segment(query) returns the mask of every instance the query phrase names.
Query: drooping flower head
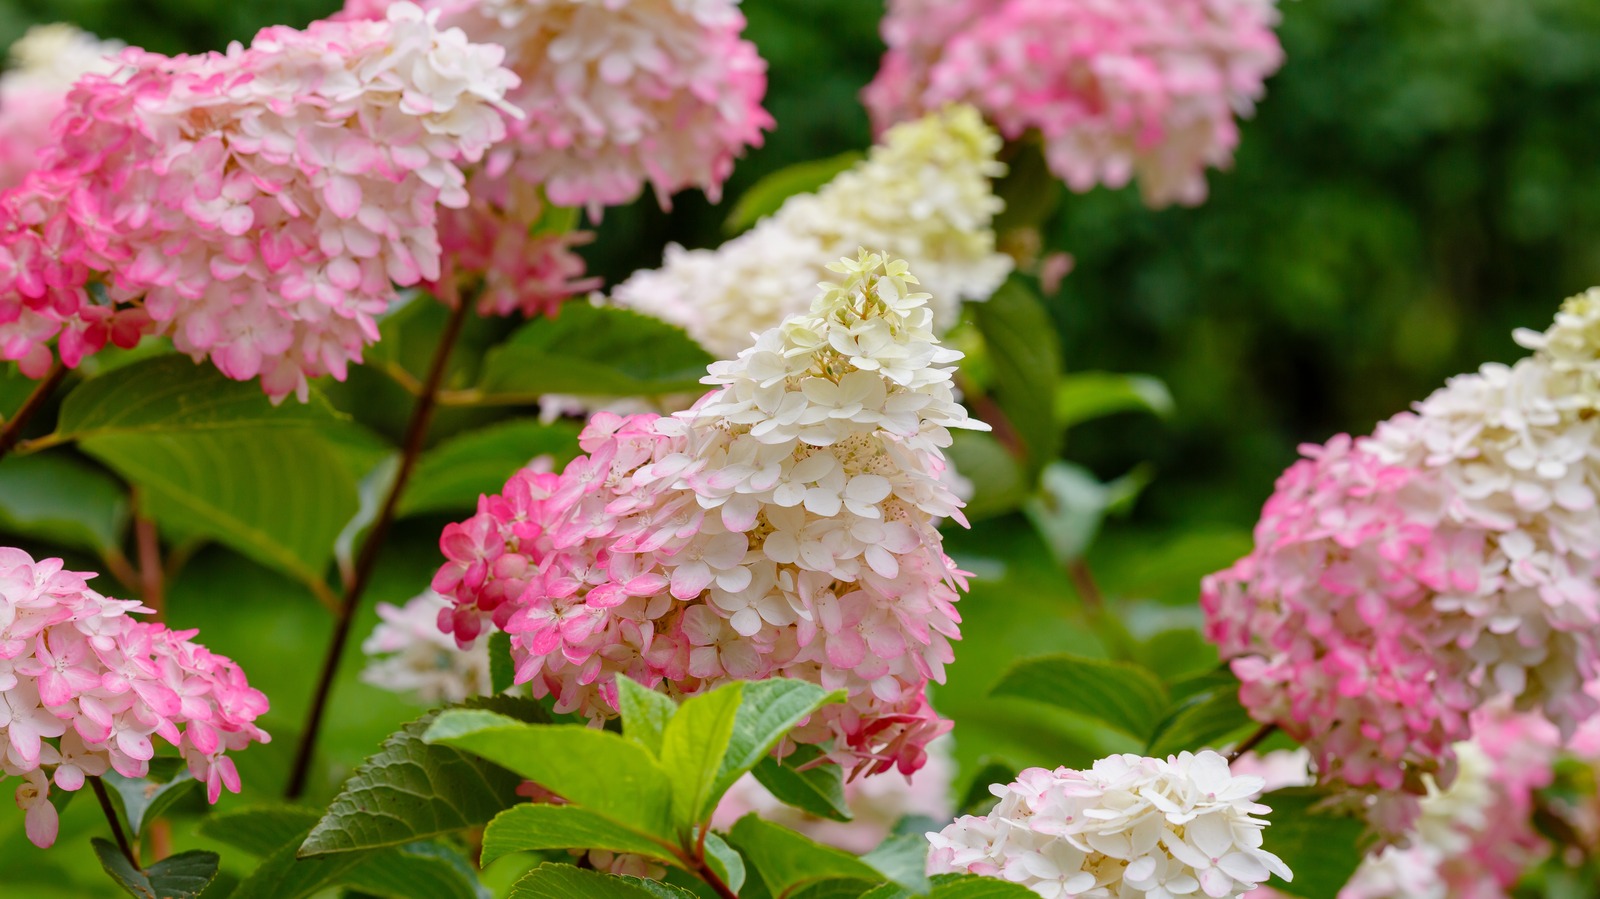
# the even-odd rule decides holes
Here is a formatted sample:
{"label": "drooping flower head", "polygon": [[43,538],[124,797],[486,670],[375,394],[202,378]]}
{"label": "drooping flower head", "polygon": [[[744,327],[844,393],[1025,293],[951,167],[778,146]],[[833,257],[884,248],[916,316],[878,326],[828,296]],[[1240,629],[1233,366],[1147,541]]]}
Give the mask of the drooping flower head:
{"label": "drooping flower head", "polygon": [[439,614],[450,606],[450,601],[429,589],[401,606],[381,602],[376,606],[381,622],[362,644],[362,650],[370,659],[361,674],[361,681],[379,688],[411,697],[430,707],[491,693],[489,656],[486,642],[464,648],[438,629]]}
{"label": "drooping flower head", "polygon": [[955,324],[961,300],[986,300],[1010,272],[1011,259],[997,252],[992,222],[1003,206],[990,181],[1006,170],[995,158],[1002,142],[970,106],[953,106],[889,129],[867,158],[814,193],[796,195],[751,230],[714,250],[688,250],[672,244],[660,269],[639,271],[612,290],[612,301],[678,325],[715,354],[732,355],[747,346],[752,336],[776,325],[789,315],[802,312],[813,285],[826,276],[825,264],[861,246],[881,247],[897,258],[905,258],[929,294],[937,333]]}
{"label": "drooping flower head", "polygon": [[1471,713],[1497,696],[1510,696],[1518,709],[1540,711],[1568,734],[1598,706],[1583,688],[1600,663],[1600,502],[1600,428],[1594,416],[1600,403],[1600,290],[1568,300],[1549,332],[1516,336],[1536,352],[1511,366],[1486,365],[1477,373],[1459,376],[1414,409],[1382,424],[1371,439],[1337,438],[1324,447],[1305,448],[1307,457],[1283,475],[1256,528],[1256,550],[1231,568],[1205,580],[1202,593],[1208,631],[1243,683],[1240,699],[1258,720],[1275,722],[1310,748],[1319,778],[1384,793],[1373,807],[1379,832],[1403,833],[1417,807],[1397,792],[1421,793],[1425,773],[1448,785],[1453,745],[1473,735]]}
{"label": "drooping flower head", "polygon": [[459,208],[469,203],[461,163],[477,160],[505,135],[506,91],[517,85],[497,46],[470,44],[460,30],[444,30],[410,3],[397,3],[383,21],[315,23],[303,32],[281,27],[264,29],[248,49],[172,58],[129,49],[114,76],[88,76],[72,90],[45,166],[0,199],[0,358],[15,359],[35,377],[50,364],[52,339],[69,367],[110,340],[127,347],[149,332],[169,334],[178,348],[198,359],[208,356],[229,378],[259,379],[272,397],[307,393],[307,378],[330,373],[339,378],[377,336],[376,320],[404,286],[439,278],[438,206]]}
{"label": "drooping flower head", "polygon": [[[760,105],[766,90],[765,64],[752,44],[741,37],[745,22],[736,0],[429,0],[425,5],[442,13],[441,25],[462,28],[473,41],[497,43],[506,49],[506,64],[521,77],[521,85],[507,96],[524,114],[508,144],[490,160],[489,169],[514,181],[542,185],[551,203],[588,208],[596,216],[603,207],[631,202],[648,183],[664,206],[677,191],[698,186],[716,201],[738,155],[762,142],[762,132],[774,123]],[[345,16],[372,16],[387,5],[386,0],[351,0]]]}
{"label": "drooping flower head", "polygon": [[214,804],[223,788],[239,792],[239,775],[227,753],[270,738],[253,723],[269,707],[265,696],[249,686],[239,666],[191,641],[196,631],[171,631],[162,625],[136,620],[131,614],[150,611],[136,602],[106,598],[86,586],[93,574],[65,571],[60,559],[37,560],[16,548],[0,548],[0,773],[25,778],[16,793],[17,805],[26,811],[26,832],[35,845],[49,847],[57,834],[57,814],[49,799],[50,785],[76,792],[88,778],[113,770],[132,779],[146,776],[157,737],[175,747]]}
{"label": "drooping flower head", "polygon": [[1019,883],[1046,899],[1204,895],[1216,899],[1240,896],[1275,874],[1289,881],[1291,872],[1276,855],[1262,848],[1267,808],[1253,800],[1262,787],[1261,777],[1232,775],[1225,759],[1213,751],[1160,759],[1125,754],[1102,759],[1086,771],[1033,768],[1020,773],[1016,782],[989,788],[1000,801],[986,816],[963,816],[938,833],[930,833],[929,874],[967,872]]}
{"label": "drooping flower head", "polygon": [[793,734],[796,741],[819,745],[843,765],[870,773],[896,765],[907,774],[922,765],[926,743],[948,728],[927,705],[926,685],[942,678],[959,622],[954,606],[963,577],[944,554],[934,520],[959,516],[960,503],[939,480],[951,427],[979,427],[952,398],[950,364],[961,358],[934,338],[928,302],[904,264],[864,252],[833,267],[845,280],[825,287],[809,311],[767,331],[735,360],[712,364],[705,382],[717,387],[689,410],[671,417],[595,415],[579,440],[585,452],[559,475],[530,469],[515,475],[499,496],[482,498],[476,517],[446,529],[440,543],[448,560],[433,587],[457,602],[439,621],[462,644],[473,642],[488,621],[511,634],[518,681],[531,683],[535,696],[555,695],[558,709],[601,719],[616,714],[616,673],[679,696],[697,693],[727,680],[790,676],[848,691],[849,702],[820,711]]}
{"label": "drooping flower head", "polygon": [[890,49],[864,97],[879,127],[915,117],[948,102],[971,102],[1011,140],[1037,131],[1052,170],[1077,192],[1102,184],[1116,189],[1136,177],[1150,205],[1197,204],[1206,197],[1205,169],[1230,165],[1239,137],[1236,115],[1248,114],[1264,92],[1264,81],[1282,64],[1282,50],[1273,32],[1278,16],[1274,0],[898,0],[891,0],[882,33]]}
{"label": "drooping flower head", "polygon": [[100,40],[72,26],[60,23],[32,27],[10,50],[11,66],[0,78],[0,162],[0,192],[20,184],[27,174],[40,166],[40,153],[51,141],[52,123],[63,108],[70,88],[79,77],[94,72],[105,74],[116,70],[117,65],[113,58],[123,46],[119,43]]}

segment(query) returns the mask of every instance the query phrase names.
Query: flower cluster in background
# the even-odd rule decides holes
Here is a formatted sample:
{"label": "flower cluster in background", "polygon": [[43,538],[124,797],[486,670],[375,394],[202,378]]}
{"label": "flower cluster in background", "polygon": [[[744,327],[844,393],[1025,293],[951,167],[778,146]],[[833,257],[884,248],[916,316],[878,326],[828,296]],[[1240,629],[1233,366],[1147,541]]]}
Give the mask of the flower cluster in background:
{"label": "flower cluster in background", "polygon": [[612,301],[678,325],[714,354],[729,356],[748,346],[751,337],[779,324],[786,316],[803,312],[814,285],[826,276],[824,264],[861,246],[877,247],[909,263],[931,298],[935,331],[941,333],[957,321],[961,300],[986,300],[1011,271],[1011,259],[997,252],[992,222],[1003,206],[990,181],[1006,172],[996,158],[1002,143],[971,106],[953,106],[888,130],[866,160],[836,177],[814,194],[796,194],[751,230],[713,250],[691,250],[669,245],[662,268],[637,272],[610,292]]}
{"label": "flower cluster in background", "polygon": [[740,818],[751,813],[801,833],[812,839],[858,855],[869,853],[889,837],[898,823],[909,816],[947,821],[955,811],[952,793],[957,769],[951,754],[953,740],[947,735],[932,742],[927,748],[927,763],[912,775],[858,778],[844,784],[844,797],[853,817],[845,823],[821,818],[780,802],[752,775],[745,775],[731,787],[719,804],[712,819],[713,827],[728,829]]}
{"label": "flower cluster in background", "polygon": [[517,84],[498,46],[470,44],[459,30],[441,30],[414,5],[400,2],[383,21],[314,24],[304,32],[276,26],[262,31],[249,49],[174,58],[127,50],[115,76],[86,76],[72,91],[44,165],[0,201],[0,358],[18,360],[26,373],[39,377],[51,362],[51,339],[69,367],[109,341],[128,347],[148,331],[169,334],[178,350],[213,361],[229,378],[259,379],[270,396],[307,395],[307,378],[330,373],[339,378],[378,335],[375,320],[395,298],[395,287],[440,277],[437,206],[462,207],[469,201],[459,163],[474,161],[505,135],[505,92]]}
{"label": "flower cluster in background", "polygon": [[381,622],[361,645],[369,660],[361,675],[363,681],[379,688],[412,697],[428,707],[457,702],[491,692],[488,646],[485,641],[463,649],[439,628],[440,614],[450,608],[450,601],[429,589],[401,606],[379,603],[376,608]]}
{"label": "flower cluster in background", "polygon": [[793,733],[794,740],[820,745],[845,767],[872,773],[894,766],[909,774],[924,764],[926,744],[949,728],[927,704],[926,684],[942,678],[959,622],[954,606],[963,577],[944,553],[934,520],[959,515],[960,503],[939,480],[952,427],[980,427],[951,396],[951,366],[961,355],[938,345],[926,296],[903,264],[864,252],[835,266],[845,283],[826,285],[810,311],[767,331],[735,360],[712,364],[706,382],[717,387],[690,410],[672,417],[595,415],[579,440],[585,452],[559,475],[531,469],[512,477],[501,495],[482,498],[476,517],[446,529],[440,542],[447,559],[432,586],[457,602],[440,624],[465,646],[490,622],[511,634],[517,682],[530,682],[535,696],[555,695],[557,709],[596,718],[615,715],[617,673],[682,696],[730,680],[790,676],[849,691],[847,704],[827,707]]}
{"label": "flower cluster in background", "polygon": [[110,74],[118,67],[113,57],[123,49],[121,43],[99,40],[94,36],[66,24],[35,26],[10,48],[11,66],[0,78],[0,153],[0,192],[16,186],[40,164],[40,154],[50,143],[53,122],[64,107],[68,91],[77,79],[92,72]]}
{"label": "flower cluster in background", "polygon": [[[586,206],[595,217],[605,207],[633,201],[648,183],[664,206],[677,191],[697,186],[716,200],[737,156],[762,141],[762,132],[774,123],[761,106],[766,90],[766,66],[753,45],[741,37],[745,22],[736,0],[428,0],[426,6],[442,13],[441,26],[462,28],[472,40],[499,44],[507,50],[506,63],[522,80],[507,98],[524,113],[509,142],[490,159],[489,170],[509,181],[543,185],[549,199],[560,206]],[[390,0],[351,0],[345,16],[379,16]]]}
{"label": "flower cluster in background", "polygon": [[1119,188],[1136,177],[1149,204],[1200,203],[1206,195],[1205,169],[1230,166],[1240,136],[1235,116],[1248,114],[1264,92],[1264,81],[1282,64],[1283,54],[1273,30],[1278,17],[1275,0],[980,0],[891,0],[882,30],[889,49],[865,99],[879,127],[915,117],[948,102],[972,102],[1012,141],[1037,132],[1052,170],[1077,192],[1100,184]]}
{"label": "flower cluster in background", "polygon": [[1511,697],[1519,709],[1540,711],[1568,734],[1598,706],[1585,687],[1600,660],[1600,502],[1600,424],[1600,290],[1569,299],[1548,332],[1516,335],[1534,354],[1511,366],[1485,365],[1479,373],[1458,376],[1422,403],[1380,426],[1371,439],[1335,438],[1284,474],[1257,527],[1254,553],[1204,583],[1202,599],[1210,635],[1242,681],[1241,699],[1257,719],[1276,723],[1311,749],[1318,778],[1380,792],[1369,812],[1380,833],[1401,834],[1415,815],[1421,773],[1448,781],[1453,745],[1473,735],[1472,713],[1498,695]]}
{"label": "flower cluster in background", "polygon": [[251,687],[235,663],[189,640],[196,631],[172,631],[159,624],[136,621],[130,613],[150,611],[137,602],[111,599],[87,588],[88,574],[64,570],[60,559],[37,560],[17,548],[0,549],[0,772],[25,779],[16,792],[16,804],[25,811],[28,839],[44,848],[54,843],[58,813],[49,798],[51,783],[65,791],[82,789],[86,778],[113,770],[132,779],[146,776],[157,736],[176,747],[213,804],[223,788],[239,792],[239,775],[227,753],[270,738],[253,723],[269,707],[265,696]]}
{"label": "flower cluster in background", "polygon": [[963,816],[940,832],[927,834],[933,848],[928,861],[928,873],[971,872],[1022,884],[1046,899],[1125,896],[1182,896],[1201,893],[1213,899],[1242,896],[1274,874],[1289,881],[1293,875],[1277,856],[1262,848],[1265,820],[1253,816],[1271,811],[1253,800],[1264,784],[1260,777],[1234,775],[1222,755],[1206,751],[1196,754],[1185,753],[1163,760],[1127,754],[1104,758],[1085,771],[1034,768],[1022,771],[1014,783],[990,787],[999,802],[986,816]]}

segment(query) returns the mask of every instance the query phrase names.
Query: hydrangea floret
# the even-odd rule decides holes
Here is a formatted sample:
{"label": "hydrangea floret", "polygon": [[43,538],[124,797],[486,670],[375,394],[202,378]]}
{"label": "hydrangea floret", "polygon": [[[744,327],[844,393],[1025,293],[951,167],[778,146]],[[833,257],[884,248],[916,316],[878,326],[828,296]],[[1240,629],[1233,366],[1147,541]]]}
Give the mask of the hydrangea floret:
{"label": "hydrangea floret", "polygon": [[1502,695],[1549,718],[1568,734],[1598,706],[1583,686],[1600,666],[1600,503],[1600,429],[1594,413],[1600,410],[1600,294],[1599,289],[1568,300],[1549,331],[1516,335],[1534,355],[1457,377],[1422,403],[1382,424],[1370,439],[1336,438],[1285,472],[1264,509],[1252,554],[1204,582],[1202,597],[1209,633],[1242,681],[1241,700],[1258,720],[1276,723],[1310,748],[1319,778],[1374,792],[1372,816],[1381,833],[1401,833],[1410,825],[1426,773],[1449,785],[1453,745],[1472,736],[1472,712]]}
{"label": "hydrangea floret", "polygon": [[191,641],[196,631],[173,631],[160,624],[136,620],[132,614],[151,611],[135,601],[111,599],[88,588],[92,574],[65,570],[60,559],[36,560],[22,549],[0,548],[0,772],[24,779],[16,791],[16,804],[25,811],[26,835],[39,847],[52,845],[59,825],[56,808],[49,800],[51,785],[70,792],[83,788],[86,778],[113,770],[132,779],[146,776],[158,737],[175,747],[214,804],[223,789],[239,792],[239,774],[227,753],[270,738],[253,722],[269,708],[265,695],[251,688],[237,664]]}
{"label": "hydrangea floret", "polygon": [[328,373],[340,378],[378,334],[375,320],[396,297],[396,288],[440,277],[439,208],[468,204],[462,163],[475,161],[506,134],[506,92],[517,84],[498,46],[475,44],[410,3],[397,3],[381,21],[315,23],[303,32],[279,26],[263,30],[248,49],[235,44],[227,52],[171,58],[136,50],[124,51],[115,75],[86,77],[72,90],[44,166],[0,198],[0,358],[17,360],[28,375],[41,376],[51,362],[50,340],[69,367],[108,343],[128,347],[149,331],[169,335],[178,349],[238,380],[258,378],[270,396],[307,395],[307,379]]}
{"label": "hydrangea floret", "polygon": [[1045,899],[1161,899],[1200,894],[1216,899],[1241,896],[1274,874],[1289,881],[1293,874],[1276,855],[1262,848],[1267,808],[1253,800],[1264,784],[1259,777],[1234,775],[1222,755],[1205,750],[1199,754],[1182,753],[1164,760],[1128,754],[1103,758],[1087,770],[1031,768],[1020,773],[1014,783],[990,787],[999,802],[986,816],[962,816],[940,832],[927,834],[932,847],[928,862],[929,874],[964,872],[994,877],[1023,885]]}
{"label": "hydrangea floret", "polygon": [[889,129],[865,159],[812,194],[797,194],[749,231],[713,250],[690,250],[671,244],[659,269],[639,271],[613,289],[610,300],[678,325],[714,354],[731,355],[748,346],[751,336],[773,327],[789,315],[803,312],[813,285],[826,276],[825,263],[862,246],[878,247],[907,261],[931,296],[935,330],[941,333],[956,322],[961,301],[987,300],[1011,271],[1011,259],[997,251],[993,220],[1003,207],[990,181],[1004,174],[1006,168],[995,159],[1002,142],[972,107],[957,105]]}
{"label": "hydrangea floret", "polygon": [[490,667],[487,643],[482,642],[463,648],[438,628],[439,614],[451,606],[448,599],[429,589],[400,606],[379,602],[376,608],[380,621],[360,647],[369,660],[361,675],[361,681],[384,690],[408,696],[430,707],[491,693]]}
{"label": "hydrangea floret", "polygon": [[[516,182],[542,185],[550,201],[561,206],[586,207],[594,217],[605,207],[631,202],[650,184],[663,207],[680,190],[698,186],[716,201],[736,159],[747,147],[759,145],[773,121],[761,106],[766,90],[766,66],[753,44],[741,37],[745,22],[736,0],[426,0],[425,6],[442,14],[441,25],[462,28],[473,41],[498,43],[506,49],[506,63],[522,80],[507,98],[524,113],[509,141],[490,158],[489,169]],[[391,0],[349,0],[344,15],[354,17],[380,16]]]}
{"label": "hydrangea floret", "polygon": [[500,495],[482,498],[475,518],[446,528],[440,543],[447,560],[432,585],[457,603],[439,616],[442,629],[469,645],[489,623],[511,633],[518,682],[529,682],[536,696],[555,695],[557,710],[599,719],[615,715],[617,673],[674,695],[693,695],[731,679],[797,678],[848,691],[848,702],[823,709],[793,733],[793,740],[821,746],[837,762],[858,772],[914,771],[924,763],[926,744],[949,728],[928,705],[926,685],[942,678],[960,622],[954,606],[965,578],[944,553],[934,520],[960,516],[960,503],[939,480],[952,428],[981,428],[951,396],[951,365],[961,357],[934,337],[928,300],[903,262],[864,252],[833,267],[845,280],[824,285],[811,310],[765,332],[735,360],[714,363],[704,381],[716,387],[691,409],[671,416],[596,414],[579,439],[584,452],[558,475],[529,468],[513,477]]}
{"label": "hydrangea floret", "polygon": [[34,26],[10,48],[10,68],[0,75],[0,152],[0,192],[16,186],[41,163],[41,153],[51,142],[52,123],[64,107],[71,85],[85,74],[114,72],[118,66],[113,57],[123,48],[119,42],[103,41],[71,25],[58,23]]}
{"label": "hydrangea floret", "polygon": [[1275,0],[968,0],[891,0],[882,28],[889,51],[864,97],[879,127],[916,117],[949,101],[974,103],[1011,140],[1038,133],[1051,169],[1077,192],[1101,184],[1117,189],[1136,177],[1150,205],[1202,203],[1207,193],[1205,169],[1229,167],[1240,136],[1236,116],[1249,114],[1264,91],[1264,81],[1282,64],[1283,54],[1273,30],[1279,17]]}

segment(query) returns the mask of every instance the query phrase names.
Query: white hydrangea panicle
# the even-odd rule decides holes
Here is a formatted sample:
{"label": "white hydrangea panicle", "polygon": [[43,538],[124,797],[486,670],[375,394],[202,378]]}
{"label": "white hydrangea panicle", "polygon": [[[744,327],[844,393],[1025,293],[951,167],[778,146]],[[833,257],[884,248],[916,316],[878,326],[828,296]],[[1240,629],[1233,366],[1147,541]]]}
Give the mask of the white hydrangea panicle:
{"label": "white hydrangea panicle", "polygon": [[428,706],[457,702],[491,692],[489,654],[487,641],[464,649],[438,628],[439,614],[450,607],[449,600],[429,589],[399,607],[384,602],[377,605],[380,622],[360,647],[369,660],[361,675],[362,681],[378,688],[411,697]]}
{"label": "white hydrangea panicle", "polygon": [[1015,783],[990,787],[999,802],[986,816],[963,816],[938,833],[929,833],[928,873],[970,872],[1021,884],[1046,899],[1165,899],[1200,894],[1217,899],[1241,896],[1274,875],[1291,881],[1292,873],[1277,856],[1263,848],[1266,807],[1253,800],[1264,784],[1260,777],[1234,775],[1222,755],[1207,750],[1197,754],[1185,752],[1163,760],[1127,754],[1100,759],[1087,771],[1033,768],[1020,773]]}
{"label": "white hydrangea panicle", "polygon": [[749,346],[751,336],[776,326],[787,315],[803,312],[813,284],[826,277],[825,264],[862,246],[880,248],[894,258],[904,258],[926,287],[935,330],[941,332],[955,323],[961,302],[986,300],[1011,272],[1012,259],[997,251],[992,222],[1004,204],[993,192],[991,180],[1006,172],[996,158],[1002,141],[970,106],[953,106],[890,129],[866,159],[814,193],[791,196],[778,211],[716,250],[689,250],[669,245],[662,268],[637,272],[611,292],[611,301],[677,324],[713,353],[726,358]]}

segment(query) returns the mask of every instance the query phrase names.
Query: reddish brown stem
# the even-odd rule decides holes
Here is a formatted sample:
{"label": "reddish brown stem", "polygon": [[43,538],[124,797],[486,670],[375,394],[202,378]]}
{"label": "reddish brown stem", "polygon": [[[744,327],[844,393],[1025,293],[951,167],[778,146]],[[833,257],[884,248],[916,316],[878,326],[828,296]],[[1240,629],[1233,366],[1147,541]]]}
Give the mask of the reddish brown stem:
{"label": "reddish brown stem", "polygon": [[23,404],[11,418],[0,425],[0,458],[4,458],[15,446],[22,436],[23,430],[29,421],[45,404],[67,374],[67,368],[58,360],[53,365],[44,378],[38,382]]}
{"label": "reddish brown stem", "polygon": [[154,618],[159,621],[165,621],[164,576],[164,561],[162,557],[157,528],[154,521],[136,512],[133,521],[138,560],[138,568],[142,602],[154,610]]}
{"label": "reddish brown stem", "polygon": [[452,314],[433,356],[430,369],[404,435],[400,464],[380,510],[357,557],[351,580],[345,592],[305,724],[302,730],[285,795],[293,801],[303,794],[322,721],[360,600],[375,569],[379,553],[386,539],[410,476],[421,454],[451,353],[469,312],[469,303],[457,295]]}
{"label": "reddish brown stem", "polygon": [[1278,725],[1271,723],[1261,725],[1258,729],[1235,746],[1227,755],[1227,761],[1231,764],[1259,745],[1278,730]]}
{"label": "reddish brown stem", "polygon": [[118,847],[136,870],[142,870],[138,856],[130,843],[104,785],[99,776],[89,778],[92,788],[107,819]]}

